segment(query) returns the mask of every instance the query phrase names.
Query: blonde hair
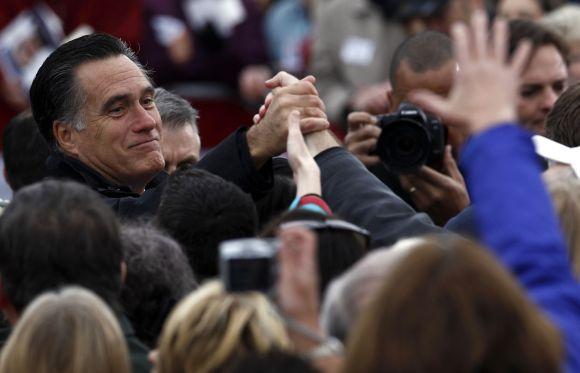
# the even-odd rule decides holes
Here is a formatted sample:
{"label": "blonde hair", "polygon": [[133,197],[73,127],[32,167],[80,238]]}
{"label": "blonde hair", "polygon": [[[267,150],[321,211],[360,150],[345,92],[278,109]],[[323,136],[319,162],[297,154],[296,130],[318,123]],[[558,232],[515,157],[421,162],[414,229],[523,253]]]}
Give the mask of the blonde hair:
{"label": "blonde hair", "polygon": [[159,341],[159,358],[157,367],[159,373],[188,372],[204,373],[217,371],[233,359],[251,352],[264,353],[274,350],[287,350],[291,345],[283,322],[265,296],[256,292],[229,294],[225,292],[221,283],[214,281],[206,284],[182,300],[172,312],[165,324]]}
{"label": "blonde hair", "polygon": [[567,244],[569,261],[572,263],[574,274],[580,279],[580,181],[575,176],[572,170],[568,168],[563,168],[555,171],[551,169],[550,174],[544,177],[553,202],[556,213],[559,218],[561,228],[563,232]]}
{"label": "blonde hair", "polygon": [[10,336],[0,358],[0,373],[24,372],[47,373],[55,372],[64,373],[88,372],[99,373],[130,373],[129,357],[126,343],[116,318],[106,304],[90,291],[76,287],[70,287],[57,292],[48,292],[37,297],[26,309]]}

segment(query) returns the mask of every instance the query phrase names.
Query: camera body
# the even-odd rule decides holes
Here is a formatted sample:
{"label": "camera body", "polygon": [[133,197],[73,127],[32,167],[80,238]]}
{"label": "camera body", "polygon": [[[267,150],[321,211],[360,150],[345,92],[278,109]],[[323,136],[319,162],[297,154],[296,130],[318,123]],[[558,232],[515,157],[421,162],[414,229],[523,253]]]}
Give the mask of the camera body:
{"label": "camera body", "polygon": [[446,129],[438,118],[426,114],[419,108],[407,102],[403,102],[395,113],[378,116],[378,124],[381,128],[381,133],[378,139],[376,149],[374,153],[378,155],[385,166],[392,172],[399,174],[411,173],[416,171],[424,164],[440,170],[444,154],[446,141]]}
{"label": "camera body", "polygon": [[276,257],[279,244],[277,240],[268,240],[253,238],[241,239],[224,241],[219,245],[220,257],[220,275],[226,290],[230,292],[258,291],[267,292],[273,288],[277,275],[277,262]]}

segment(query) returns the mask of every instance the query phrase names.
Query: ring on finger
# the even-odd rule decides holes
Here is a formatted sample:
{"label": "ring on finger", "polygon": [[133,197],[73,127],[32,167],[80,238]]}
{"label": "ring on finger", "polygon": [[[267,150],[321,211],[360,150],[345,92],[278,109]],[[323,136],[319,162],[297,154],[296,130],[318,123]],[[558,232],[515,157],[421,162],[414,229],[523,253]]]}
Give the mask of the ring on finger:
{"label": "ring on finger", "polygon": [[413,186],[408,190],[408,194],[412,194],[418,189],[414,186]]}

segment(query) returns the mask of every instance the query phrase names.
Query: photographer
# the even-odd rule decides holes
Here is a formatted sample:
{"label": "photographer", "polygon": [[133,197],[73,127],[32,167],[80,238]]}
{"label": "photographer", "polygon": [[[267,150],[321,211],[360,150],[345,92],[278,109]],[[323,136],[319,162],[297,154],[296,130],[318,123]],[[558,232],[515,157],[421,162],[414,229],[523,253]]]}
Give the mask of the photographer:
{"label": "photographer", "polygon": [[[448,129],[446,147],[439,169],[423,165],[414,173],[400,176],[386,169],[377,155],[370,155],[376,148],[381,129],[377,124],[377,117],[364,112],[353,112],[348,117],[349,132],[345,139],[345,147],[398,195],[419,211],[426,212],[436,224],[443,226],[450,219],[469,205],[469,199],[464,182],[452,154],[457,152],[466,137],[460,130]],[[449,92],[457,69],[452,50],[451,40],[443,34],[435,32],[424,32],[406,40],[396,51],[391,64],[390,74],[393,90],[386,93],[391,104],[392,112],[396,112],[402,102],[406,101],[408,93],[415,89],[424,89],[444,95]]]}

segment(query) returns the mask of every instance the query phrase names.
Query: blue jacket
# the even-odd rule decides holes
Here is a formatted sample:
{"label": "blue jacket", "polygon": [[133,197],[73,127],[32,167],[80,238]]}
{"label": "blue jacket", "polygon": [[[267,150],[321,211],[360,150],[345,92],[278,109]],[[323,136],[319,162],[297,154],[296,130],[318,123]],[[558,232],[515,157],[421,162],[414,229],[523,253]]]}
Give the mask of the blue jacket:
{"label": "blue jacket", "polygon": [[565,372],[580,372],[580,286],[574,278],[566,253],[566,247],[549,197],[540,176],[541,171],[529,133],[514,125],[502,125],[475,136],[465,145],[461,158],[461,163],[472,201],[478,206],[474,211],[482,240],[502,263],[514,274],[532,299],[550,318],[562,334],[566,350]]}

